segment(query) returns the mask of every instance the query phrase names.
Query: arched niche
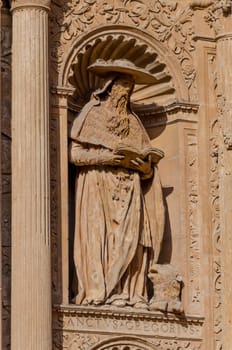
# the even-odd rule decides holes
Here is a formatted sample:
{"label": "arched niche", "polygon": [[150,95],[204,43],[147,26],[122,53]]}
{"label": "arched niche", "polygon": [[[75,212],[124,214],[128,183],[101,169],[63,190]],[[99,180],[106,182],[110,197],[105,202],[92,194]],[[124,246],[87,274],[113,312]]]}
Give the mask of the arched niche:
{"label": "arched niche", "polygon": [[[100,58],[105,60],[112,59],[127,59],[133,62],[136,66],[145,68],[155,76],[157,81],[154,85],[149,85],[136,86],[132,98],[133,108],[139,115],[145,112],[147,112],[155,117],[156,108],[168,105],[179,99],[187,98],[184,82],[178,68],[173,60],[170,59],[166,50],[154,39],[138,30],[126,27],[113,27],[99,31],[95,31],[81,38],[75,43],[67,56],[66,64],[63,69],[62,85],[73,89],[67,103],[69,121],[73,120],[81,109],[89,100],[91,93],[103,85],[103,80],[89,72],[87,67]],[[75,183],[76,167],[70,164],[69,167],[69,252],[70,280],[75,279],[74,265],[72,261],[75,224],[73,219],[75,216]],[[70,287],[69,302],[73,297]],[[160,134],[166,126],[164,124],[159,130]]]}
{"label": "arched niche", "polygon": [[188,101],[188,90],[181,72],[179,63],[174,56],[165,46],[143,30],[126,26],[118,25],[112,25],[98,28],[81,36],[75,41],[66,55],[66,59],[61,67],[58,86],[64,88],[74,88],[74,93],[71,97],[70,102],[74,109],[79,110],[89,97],[92,91],[101,85],[102,81],[87,71],[87,67],[94,62],[97,58],[108,59],[118,59],[127,58],[139,67],[145,68],[157,77],[157,83],[151,86],[137,86],[132,97],[132,102],[136,105],[150,106],[155,104],[161,106],[168,105],[177,100]]}
{"label": "arched niche", "polygon": [[[55,253],[58,257],[53,260],[59,262],[55,272],[54,282],[58,303],[68,304],[71,298],[69,294],[70,277],[70,259],[72,255],[70,248],[70,219],[75,215],[70,208],[70,192],[70,181],[74,185],[74,177],[70,180],[70,175],[68,157],[68,122],[74,118],[88,99],[92,91],[101,86],[102,81],[87,71],[87,67],[98,58],[106,59],[127,58],[139,66],[147,69],[157,77],[157,84],[149,86],[136,86],[132,99],[134,111],[147,123],[151,123],[149,134],[156,147],[163,149],[169,144],[166,154],[169,156],[162,161],[163,166],[164,182],[167,187],[167,196],[172,192],[174,188],[179,186],[179,177],[185,182],[184,171],[180,170],[180,158],[186,135],[182,133],[181,120],[196,123],[196,116],[197,106],[193,106],[189,100],[188,90],[178,61],[166,47],[145,31],[137,28],[121,25],[109,25],[96,28],[79,36],[66,54],[63,62],[60,66],[58,84],[53,91],[53,106],[52,113],[54,117],[57,139],[55,139],[58,157],[53,162],[54,170],[58,175],[58,193],[57,198],[59,217],[57,230],[59,238]],[[171,205],[174,212],[170,214],[178,221],[168,225],[175,227],[176,235],[180,236],[182,215],[181,208],[185,205],[183,201],[179,206],[175,206],[179,200],[178,195],[173,197]],[[170,262],[172,252],[171,245],[171,230],[168,226],[167,245],[162,262]],[[167,118],[170,126],[168,136],[160,139],[157,144],[157,136],[164,134]],[[182,177],[178,176],[173,184],[168,174],[178,173],[183,172]],[[183,134],[183,142],[177,136],[178,132]],[[177,143],[182,142],[183,146]],[[194,138],[196,133],[194,128]],[[172,154],[173,149],[176,153]]]}

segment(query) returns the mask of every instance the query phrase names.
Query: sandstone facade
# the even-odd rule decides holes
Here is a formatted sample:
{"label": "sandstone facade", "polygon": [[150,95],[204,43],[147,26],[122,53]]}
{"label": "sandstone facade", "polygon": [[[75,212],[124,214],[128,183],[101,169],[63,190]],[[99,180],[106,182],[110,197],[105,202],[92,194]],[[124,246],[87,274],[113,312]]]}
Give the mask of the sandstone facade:
{"label": "sandstone facade", "polygon": [[[231,2],[216,0],[188,1],[102,0],[13,0],[1,2],[1,189],[1,275],[1,331],[3,349],[24,350],[79,349],[83,350],[190,349],[230,350],[232,345],[232,243],[230,235],[232,203],[232,74],[231,61],[232,49]],[[100,58],[104,60],[126,59],[157,77],[157,83],[150,85],[136,85],[131,98],[133,110],[140,118],[149,136],[153,147],[163,150],[166,156],[158,162],[166,210],[164,236],[156,268],[159,274],[165,264],[176,267],[170,272],[173,289],[183,280],[180,311],[183,307],[183,313],[177,313],[172,307],[165,312],[156,307],[150,310],[72,304],[71,291],[74,272],[73,253],[75,206],[75,168],[68,158],[69,127],[88,100],[93,91],[102,86],[102,80],[88,72],[87,67]],[[162,285],[159,293],[170,293],[171,287]],[[150,278],[157,285],[159,276],[154,275]]]}

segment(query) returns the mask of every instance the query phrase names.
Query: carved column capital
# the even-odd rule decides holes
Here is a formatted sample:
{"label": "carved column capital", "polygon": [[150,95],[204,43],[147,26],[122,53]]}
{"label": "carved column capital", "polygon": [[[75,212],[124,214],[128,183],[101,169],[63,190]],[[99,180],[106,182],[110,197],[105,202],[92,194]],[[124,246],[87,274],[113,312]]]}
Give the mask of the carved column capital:
{"label": "carved column capital", "polygon": [[22,9],[30,7],[31,8],[42,8],[48,11],[50,10],[50,8],[51,0],[12,0],[11,3],[11,10],[13,11],[18,9]]}

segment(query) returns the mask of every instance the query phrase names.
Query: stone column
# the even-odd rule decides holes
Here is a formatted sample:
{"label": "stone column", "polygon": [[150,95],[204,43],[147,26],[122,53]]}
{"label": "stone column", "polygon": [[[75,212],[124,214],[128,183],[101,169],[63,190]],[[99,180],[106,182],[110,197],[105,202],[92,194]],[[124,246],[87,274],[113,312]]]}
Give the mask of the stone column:
{"label": "stone column", "polygon": [[221,234],[222,251],[221,252],[222,286],[222,322],[221,326],[222,336],[222,344],[223,350],[230,350],[232,342],[232,229],[231,231],[232,223],[232,67],[231,63],[232,57],[232,35],[231,26],[232,22],[231,15],[227,14],[221,21],[220,33],[217,38],[217,86],[218,112],[221,129],[221,139],[219,155],[220,177],[220,183],[219,188],[220,192]]}
{"label": "stone column", "polygon": [[12,4],[13,24],[12,101],[12,331],[12,350],[52,350],[51,321],[51,277],[50,248],[49,171],[49,109],[48,98],[49,94],[48,81],[48,12],[50,4],[50,0],[13,0]]}

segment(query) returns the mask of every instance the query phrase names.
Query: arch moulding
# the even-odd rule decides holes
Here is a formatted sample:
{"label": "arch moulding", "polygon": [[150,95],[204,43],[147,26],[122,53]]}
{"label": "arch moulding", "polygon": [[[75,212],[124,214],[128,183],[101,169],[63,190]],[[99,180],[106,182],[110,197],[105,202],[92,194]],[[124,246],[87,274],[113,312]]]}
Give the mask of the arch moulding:
{"label": "arch moulding", "polygon": [[[88,65],[92,63],[98,58],[106,59],[127,58],[136,64],[147,69],[158,77],[158,82],[156,86],[149,87],[142,87],[141,91],[135,88],[134,102],[150,104],[154,102],[164,104],[163,101],[173,102],[175,100],[189,101],[189,95],[188,89],[178,61],[171,51],[166,48],[162,43],[143,30],[129,26],[123,25],[108,25],[103,26],[81,35],[73,42],[64,58],[59,70],[58,84],[58,88],[65,89],[75,87],[77,96],[82,95],[86,97],[86,91],[94,89],[99,82],[93,81],[93,79],[86,69]],[[70,85],[70,77],[72,82]]]}
{"label": "arch moulding", "polygon": [[117,337],[109,339],[104,340],[99,343],[98,344],[93,346],[90,350],[156,350],[157,348],[155,347],[149,342],[142,339],[139,339],[135,337],[125,337],[121,336],[123,337]]}

